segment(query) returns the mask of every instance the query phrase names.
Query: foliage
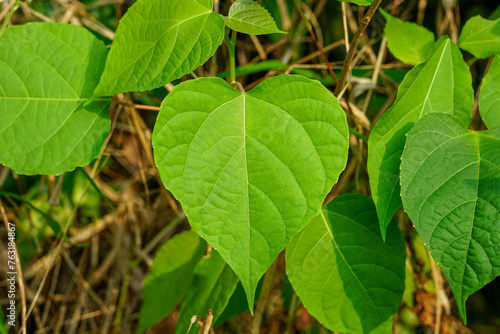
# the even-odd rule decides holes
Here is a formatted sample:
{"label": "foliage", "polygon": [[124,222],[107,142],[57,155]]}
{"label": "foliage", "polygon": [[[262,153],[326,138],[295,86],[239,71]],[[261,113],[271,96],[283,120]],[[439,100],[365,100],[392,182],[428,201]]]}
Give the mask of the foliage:
{"label": "foliage", "polygon": [[[401,62],[411,65],[399,86],[394,102],[371,100],[378,86],[380,50],[371,79],[356,81],[351,62],[353,54],[371,46],[365,30],[381,1],[355,0],[347,2],[370,6],[360,23],[341,70],[340,83],[321,45],[324,37],[317,30],[318,23],[307,2],[293,1],[296,13],[288,10],[289,0],[274,4],[270,12],[279,14],[279,26],[292,26],[291,12],[300,24],[289,39],[294,43],[280,60],[265,60],[268,53],[255,36],[250,37],[261,60],[236,68],[236,48],[247,45],[237,40],[237,32],[251,35],[284,34],[266,9],[253,0],[234,0],[226,17],[214,8],[214,0],[137,0],[120,20],[109,55],[102,41],[82,27],[58,23],[31,23],[0,30],[0,114],[0,162],[19,174],[61,175],[100,159],[110,128],[109,106],[118,105],[130,115],[129,122],[139,129],[143,120],[134,101],[149,104],[143,110],[158,110],[153,133],[136,131],[155,174],[169,193],[159,187],[153,196],[163,197],[181,218],[173,197],[179,201],[193,231],[184,231],[169,239],[157,252],[142,289],[143,301],[136,331],[141,334],[170,314],[176,313],[178,334],[189,332],[193,315],[207,316],[204,327],[225,321],[232,302],[237,310],[247,307],[253,316],[256,290],[262,284],[253,322],[256,331],[274,282],[274,270],[282,266],[294,292],[288,304],[288,332],[300,302],[323,327],[336,332],[363,333],[389,333],[401,302],[414,306],[423,284],[414,280],[408,263],[419,263],[421,271],[434,276],[434,287],[425,286],[443,299],[439,270],[427,256],[426,246],[449,284],[465,324],[467,298],[500,275],[500,58],[500,19],[470,18],[459,33],[450,28],[451,35],[436,40],[433,33],[417,24],[403,21],[381,9],[387,23],[384,30],[388,50]],[[70,202],[81,204],[82,221],[99,220],[100,203],[111,203],[114,189],[92,180],[95,173],[107,163],[98,160],[92,172],[85,168],[69,174],[75,188],[68,191],[51,179],[21,196],[2,191],[14,204],[25,202],[40,215],[21,214],[29,222],[18,223],[29,241],[55,237],[62,238],[58,249],[68,263],[71,254],[61,245],[67,239],[75,245],[82,241],[66,235],[76,211],[69,210]],[[322,62],[323,74],[287,63],[302,38],[294,34],[301,29],[308,32]],[[186,78],[211,58],[214,65],[222,40],[226,40],[229,70],[192,80]],[[461,49],[478,58],[490,58],[476,102],[470,66],[479,59],[465,59]],[[387,104],[388,109],[371,129],[370,104]],[[139,160],[140,177],[148,206],[152,193]],[[358,192],[367,172],[372,198]],[[243,86],[237,75],[257,76],[255,84]],[[129,281],[125,281],[118,305],[125,305]],[[126,204],[110,211],[130,211],[134,201],[127,197]],[[55,195],[32,199],[33,193],[44,192],[47,186]],[[118,140],[126,142],[129,128],[121,126]],[[363,112],[355,105],[367,90]],[[84,286],[97,305],[101,302],[98,295]],[[319,81],[336,86],[337,97]],[[357,180],[346,186],[340,175]],[[85,279],[74,265],[79,284]],[[405,228],[410,219],[416,231]],[[476,117],[475,104],[484,123]],[[407,258],[408,253],[425,259]],[[128,264],[132,273],[138,264]],[[65,218],[67,225],[54,221]],[[116,95],[114,105],[108,96]],[[269,71],[263,78],[256,74]],[[358,50],[358,36],[363,46]]]}

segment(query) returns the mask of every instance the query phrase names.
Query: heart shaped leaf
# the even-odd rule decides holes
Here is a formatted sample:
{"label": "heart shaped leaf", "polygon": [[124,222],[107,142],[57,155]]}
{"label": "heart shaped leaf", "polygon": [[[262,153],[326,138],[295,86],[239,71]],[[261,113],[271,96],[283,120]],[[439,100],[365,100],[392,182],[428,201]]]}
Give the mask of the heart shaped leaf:
{"label": "heart shaped leaf", "polygon": [[86,30],[78,26],[53,23],[31,23],[23,26],[13,26],[6,29],[0,40],[0,112],[1,116],[0,129],[0,163],[8,166],[20,174],[60,174],[88,164],[98,156],[110,127],[109,112],[110,100],[96,100],[83,108],[97,85],[104,66],[107,53],[104,44]]}
{"label": "heart shaped leaf", "polygon": [[353,194],[338,197],[322,209],[321,213],[313,219],[309,225],[295,237],[287,248],[286,255],[287,274],[294,288],[307,310],[327,328],[333,331],[345,333],[392,333],[392,317],[398,310],[405,288],[405,263],[406,253],[404,241],[396,224],[392,224],[388,229],[388,237],[385,243],[381,238],[377,216],[373,201],[365,195]]}
{"label": "heart shaped leaf", "polygon": [[[229,266],[224,261],[216,251],[211,251],[209,256],[204,258],[199,262],[194,271],[195,277],[192,286],[188,291],[180,309],[175,334],[186,334],[192,318],[195,314],[204,318],[209,310],[213,310],[213,324],[220,317],[227,305],[237,286],[238,279]],[[192,333],[198,333],[193,330]]]}
{"label": "heart shaped leaf", "polygon": [[153,144],[155,159],[163,183],[181,203],[194,230],[216,249],[237,275],[246,291],[249,307],[253,310],[254,294],[258,281],[279,254],[298,231],[307,225],[311,218],[319,212],[322,202],[346,164],[348,147],[348,129],[345,115],[335,97],[318,82],[299,76],[284,75],[268,79],[246,94],[241,93],[219,78],[204,78],[185,82],[176,87],[163,102],[153,134]]}
{"label": "heart shaped leaf", "polygon": [[412,22],[405,22],[391,15],[382,9],[379,10],[386,20],[386,24],[384,28],[384,33],[387,39],[387,46],[391,53],[398,59],[407,64],[417,65],[427,60],[431,53],[435,42],[435,37],[433,33],[424,27]]}
{"label": "heart shaped leaf", "polygon": [[127,12],[121,20],[106,65],[102,78],[94,94],[95,97],[113,95],[124,92],[135,91],[146,91],[159,87],[192,71],[207,61],[222,43],[224,31],[224,23],[220,15],[212,11],[213,0],[138,0]]}
{"label": "heart shaped leaf", "polygon": [[146,278],[143,289],[144,302],[142,303],[139,319],[139,324],[136,333],[143,333],[146,329],[160,321],[176,307],[189,289],[194,278],[194,269],[205,253],[206,243],[195,233],[190,231],[186,231],[175,236],[164,244],[157,253],[150,270],[151,272]]}
{"label": "heart shaped leaf", "polygon": [[402,198],[405,209],[419,234],[448,281],[455,296],[462,320],[466,321],[465,303],[468,297],[498,276],[500,272],[500,129],[481,132],[470,131],[456,118],[442,114],[430,114],[416,123],[409,133],[401,164],[401,176]]}
{"label": "heart shaped leaf", "polygon": [[466,22],[459,37],[459,46],[473,55],[478,58],[486,58],[492,56],[497,53],[500,53],[500,19],[490,20],[484,18],[478,15],[473,17]]}
{"label": "heart shaped leaf", "polygon": [[489,70],[483,80],[479,98],[479,110],[484,123],[488,129],[500,128],[500,56],[497,55],[490,65]]}
{"label": "heart shaped leaf", "polygon": [[231,7],[228,14],[228,17],[223,17],[225,24],[230,28],[238,32],[255,35],[269,34],[274,33],[285,33],[278,29],[274,20],[267,10],[255,1],[251,0],[237,0]]}
{"label": "heart shaped leaf", "polygon": [[382,234],[385,239],[385,231],[393,215],[401,205],[399,178],[400,158],[404,148],[405,136],[419,118],[428,113],[438,112],[455,115],[465,127],[469,122],[473,105],[473,95],[471,74],[456,45],[450,40],[444,37],[438,41],[428,61],[417,66],[408,73],[399,88],[397,98],[393,106],[384,115],[373,129],[370,135],[368,145],[368,170],[372,195],[376,205]]}

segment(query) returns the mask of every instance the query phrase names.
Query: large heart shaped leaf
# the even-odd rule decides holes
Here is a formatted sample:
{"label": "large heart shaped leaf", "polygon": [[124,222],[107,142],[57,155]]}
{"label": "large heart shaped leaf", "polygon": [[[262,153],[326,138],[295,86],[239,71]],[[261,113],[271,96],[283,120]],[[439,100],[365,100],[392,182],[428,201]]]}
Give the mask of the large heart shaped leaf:
{"label": "large heart shaped leaf", "polygon": [[368,169],[372,194],[376,205],[382,234],[385,239],[385,231],[393,215],[401,205],[399,178],[400,158],[404,148],[405,138],[406,133],[411,129],[415,121],[426,114],[435,112],[451,114],[457,117],[464,126],[469,123],[473,104],[473,94],[470,71],[456,45],[447,38],[442,38],[437,43],[428,61],[417,66],[408,73],[399,88],[397,99],[394,104],[379,121],[370,134],[368,145]]}
{"label": "large heart shaped leaf", "polygon": [[500,275],[500,129],[482,132],[475,132],[466,129],[460,121],[448,115],[438,114],[431,114],[416,123],[414,127],[408,134],[407,144],[402,157],[401,172],[402,196],[404,207],[419,234],[449,282],[456,299],[462,319],[466,320],[465,304],[467,297]]}
{"label": "large heart shaped leaf", "polygon": [[459,46],[473,55],[478,58],[486,58],[500,52],[500,19],[490,20],[484,18],[478,15],[473,17],[466,22],[459,37]]}
{"label": "large heart shaped leaf", "polygon": [[431,53],[435,42],[435,37],[433,33],[424,27],[412,22],[405,22],[391,15],[382,9],[379,10],[386,20],[386,24],[384,28],[384,33],[387,39],[387,46],[391,53],[398,59],[407,64],[419,64],[427,60]]}
{"label": "large heart shaped leaf", "polygon": [[136,333],[142,333],[149,327],[155,324],[161,320],[176,307],[189,289],[194,278],[194,269],[198,263],[202,258],[206,248],[206,243],[194,232],[190,231],[186,231],[175,236],[164,244],[157,253],[148,275],[144,283],[143,293],[144,299],[141,309],[139,319],[139,324]]}
{"label": "large heart shaped leaf", "polygon": [[256,35],[276,33],[282,33],[284,32],[278,29],[274,20],[267,10],[258,3],[252,0],[237,0],[231,7],[227,17],[223,17],[224,20],[227,26],[236,31],[244,33]]}
{"label": "large heart shaped leaf", "polygon": [[[216,251],[212,251],[208,257],[204,258],[199,262],[194,271],[195,277],[191,289],[189,289],[183,302],[180,310],[175,333],[180,334],[186,334],[194,314],[204,318],[209,310],[213,310],[213,324],[220,317],[227,305],[237,286],[238,279],[229,266],[224,261]],[[192,330],[191,333],[197,333],[197,330]]]}
{"label": "large heart shaped leaf", "polygon": [[83,107],[96,87],[104,67],[107,51],[104,44],[83,28],[77,26],[52,23],[31,23],[26,25],[8,27],[0,39],[0,116],[0,163],[5,164],[21,174],[61,174],[87,164],[97,157],[110,127],[109,112],[110,100],[97,100]]}
{"label": "large heart shaped leaf", "polygon": [[222,43],[224,31],[224,23],[220,15],[212,11],[213,0],[138,0],[128,11],[121,20],[106,65],[103,75],[94,96],[106,96],[124,92],[150,90],[161,86],[194,70],[208,60]]}
{"label": "large heart shaped leaf", "polygon": [[484,122],[488,129],[491,129],[500,127],[500,56],[496,55],[490,66],[489,70],[484,79],[481,88],[479,99],[479,111]]}
{"label": "large heart shaped leaf", "polygon": [[388,333],[392,331],[392,317],[398,310],[405,288],[405,263],[406,253],[404,241],[396,224],[392,224],[388,229],[388,238],[385,244],[380,235],[377,215],[373,201],[365,195],[353,194],[338,197],[322,209],[320,214],[314,218],[308,226],[295,237],[287,248],[286,255],[287,274],[295,290],[309,312],[327,328],[333,331],[345,333]]}
{"label": "large heart shaped leaf", "polygon": [[163,182],[181,203],[192,227],[216,249],[237,275],[245,289],[251,310],[254,302],[254,292],[260,278],[293,236],[319,212],[322,202],[346,164],[348,145],[348,130],[345,115],[334,96],[318,82],[298,76],[285,75],[268,79],[244,95],[219,78],[204,78],[186,82],[176,87],[163,102],[153,134],[155,160]]}

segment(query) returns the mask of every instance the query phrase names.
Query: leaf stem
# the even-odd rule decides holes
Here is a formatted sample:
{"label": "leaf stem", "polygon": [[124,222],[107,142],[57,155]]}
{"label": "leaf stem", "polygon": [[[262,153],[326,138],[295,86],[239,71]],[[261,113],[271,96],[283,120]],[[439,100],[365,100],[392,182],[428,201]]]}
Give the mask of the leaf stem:
{"label": "leaf stem", "polygon": [[14,13],[20,6],[21,5],[19,0],[16,0],[13,5],[6,18],[5,19],[3,24],[0,30],[0,37],[1,37],[9,22],[11,18]]}
{"label": "leaf stem", "polygon": [[231,84],[234,84],[236,81],[236,72],[235,67],[236,69],[235,63],[236,65],[235,56],[235,51],[237,32],[235,31],[232,32],[231,39],[229,36],[229,29],[227,29],[225,34],[224,39],[228,47],[230,59],[230,70]]}

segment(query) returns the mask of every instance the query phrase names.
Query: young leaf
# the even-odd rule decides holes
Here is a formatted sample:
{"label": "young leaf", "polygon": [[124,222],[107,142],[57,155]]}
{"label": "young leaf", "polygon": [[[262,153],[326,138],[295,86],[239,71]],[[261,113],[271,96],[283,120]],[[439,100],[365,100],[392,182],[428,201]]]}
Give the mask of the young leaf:
{"label": "young leaf", "polygon": [[148,328],[160,321],[174,309],[184,296],[190,287],[194,277],[193,271],[205,252],[206,244],[196,233],[189,231],[185,231],[175,236],[164,244],[157,253],[153,262],[151,269],[151,273],[146,278],[143,289],[143,294],[144,300],[140,310],[139,323],[136,333],[142,333]]}
{"label": "young leaf", "polygon": [[461,317],[466,322],[465,300],[500,274],[500,195],[500,129],[481,132],[470,131],[456,118],[442,114],[429,114],[416,123],[409,133],[401,164],[401,183],[403,204],[417,231],[426,245],[448,281],[455,297]]}
{"label": "young leaf", "polygon": [[127,12],[121,20],[99,85],[94,93],[94,97],[113,95],[119,93],[133,91],[146,91],[159,87],[192,71],[207,61],[222,43],[224,31],[224,23],[220,15],[212,11],[212,0],[138,0]]}
{"label": "young leaf", "polygon": [[466,22],[463,28],[458,41],[460,48],[467,51],[478,58],[486,58],[492,56],[497,53],[500,53],[500,19],[492,20],[485,19],[480,16],[474,16]]}
{"label": "young leaf", "polygon": [[180,310],[175,333],[178,334],[186,334],[189,327],[191,318],[196,315],[204,318],[209,310],[213,310],[213,323],[215,323],[226,307],[237,286],[238,279],[229,266],[224,261],[216,251],[212,251],[207,258],[203,258],[196,267],[194,272],[195,276],[193,283],[187,293]]}
{"label": "young leaf", "polygon": [[479,98],[479,110],[484,123],[488,129],[491,129],[500,127],[500,56],[497,55],[490,65],[489,70],[483,80]]}
{"label": "young leaf", "polygon": [[231,7],[228,14],[228,17],[223,17],[225,24],[230,28],[238,32],[255,35],[259,35],[275,33],[285,33],[276,26],[275,21],[266,9],[256,2],[252,0],[237,0]]}
{"label": "young leaf", "polygon": [[405,262],[406,254],[404,241],[396,224],[392,224],[388,229],[388,238],[385,243],[380,236],[376,210],[372,200],[365,195],[354,194],[338,197],[324,207],[305,229],[292,240],[286,251],[286,270],[291,283],[307,310],[327,328],[335,332],[352,333],[390,333],[392,328],[392,317],[398,310],[405,288]]}
{"label": "young leaf", "polygon": [[452,114],[458,118],[465,127],[470,121],[473,104],[472,80],[470,72],[455,44],[444,36],[436,44],[433,52],[428,61],[417,66],[408,73],[399,88],[397,98],[394,104],[379,121],[370,134],[368,145],[368,169],[372,194],[376,205],[382,234],[385,240],[385,230],[393,215],[401,205],[399,178],[400,158],[403,151],[405,140],[405,135],[422,115],[433,112]]}
{"label": "young leaf", "polygon": [[20,174],[60,174],[88,164],[98,156],[106,136],[110,128],[109,112],[110,100],[97,100],[84,107],[96,86],[103,70],[107,52],[103,43],[86,30],[78,26],[52,23],[31,23],[23,26],[13,26],[6,29],[0,40],[0,108],[2,115],[0,126],[0,163],[8,166]]}
{"label": "young leaf", "polygon": [[379,9],[387,22],[384,28],[384,33],[387,39],[387,47],[394,56],[401,61],[407,64],[417,65],[427,60],[431,53],[434,45],[435,37],[432,32],[423,27],[411,22],[405,22],[391,15],[382,9]]}
{"label": "young leaf", "polygon": [[155,159],[163,183],[181,203],[191,225],[222,257],[229,264],[244,286],[250,308],[253,309],[255,289],[260,278],[291,239],[320,210],[321,204],[346,164],[348,145],[348,129],[345,115],[335,97],[318,82],[299,76],[285,75],[268,79],[246,94],[241,93],[219,78],[203,78],[185,82],[177,86],[164,100],[153,132],[153,144]]}

